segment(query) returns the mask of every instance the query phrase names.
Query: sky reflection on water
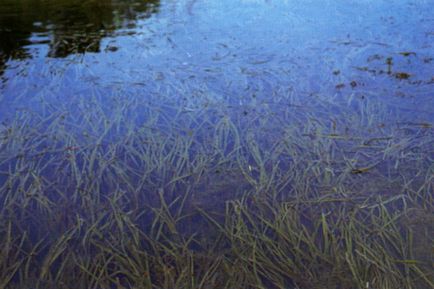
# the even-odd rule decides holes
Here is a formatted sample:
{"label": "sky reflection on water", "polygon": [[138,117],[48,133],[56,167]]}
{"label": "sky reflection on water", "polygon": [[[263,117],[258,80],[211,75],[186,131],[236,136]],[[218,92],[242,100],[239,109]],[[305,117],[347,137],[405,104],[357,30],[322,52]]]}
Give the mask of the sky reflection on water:
{"label": "sky reflection on water", "polygon": [[303,95],[307,105],[312,97],[347,103],[354,98],[376,99],[395,110],[401,110],[402,121],[431,121],[434,104],[432,94],[434,82],[434,67],[432,43],[434,38],[432,9],[428,2],[414,1],[220,1],[84,1],[22,1],[4,1],[0,7],[0,68],[2,76],[2,108],[18,103],[25,106],[34,96],[52,94],[59,101],[96,92],[107,95],[121,91],[142,97],[165,90],[173,94],[172,87],[183,87],[185,96],[199,91],[234,104],[243,103],[253,95],[258,99],[272,101],[275,95],[293,93]]}

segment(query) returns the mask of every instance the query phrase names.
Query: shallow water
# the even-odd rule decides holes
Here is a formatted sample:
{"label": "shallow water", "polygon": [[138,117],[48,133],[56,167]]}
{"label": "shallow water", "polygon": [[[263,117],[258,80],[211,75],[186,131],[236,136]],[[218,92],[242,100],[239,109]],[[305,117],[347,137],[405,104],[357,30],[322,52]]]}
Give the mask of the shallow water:
{"label": "shallow water", "polygon": [[246,102],[254,95],[263,100],[273,102],[273,94],[296,93],[305,106],[311,99],[320,97],[332,101],[344,101],[364,97],[368,100],[386,104],[388,109],[396,110],[399,118],[392,121],[431,122],[434,109],[432,95],[434,63],[432,59],[433,23],[429,1],[330,1],[324,2],[308,1],[167,1],[71,1],[3,1],[0,10],[1,38],[2,110],[11,105],[25,106],[32,99],[50,92],[57,95],[59,101],[76,97],[85,97],[95,89],[109,97],[120,90],[145,98],[150,94],[166,90],[171,93],[174,87],[181,87],[185,97],[189,98],[193,90],[201,89],[205,93],[235,104]]}
{"label": "shallow water", "polygon": [[[0,268],[18,268],[14,271],[0,270],[0,287],[23,288],[34,283],[37,288],[70,288],[75,282],[84,288],[152,288],[218,288],[429,288],[433,283],[432,261],[434,192],[434,16],[432,1],[400,0],[393,1],[191,0],[146,1],[126,0],[1,0],[0,5],[0,220],[0,244],[8,250],[0,258]],[[256,247],[273,248],[271,239],[279,250],[263,255],[256,255]],[[194,280],[184,281],[183,268],[192,268]],[[183,256],[209,255],[185,265]],[[273,255],[282,249],[291,266]],[[224,261],[212,254],[214,246],[221,250]],[[223,244],[213,244],[219,230]],[[241,225],[254,219],[261,225]],[[195,283],[198,276],[204,277],[201,287]],[[283,222],[285,229],[271,226]],[[195,266],[209,268],[201,273]]]}

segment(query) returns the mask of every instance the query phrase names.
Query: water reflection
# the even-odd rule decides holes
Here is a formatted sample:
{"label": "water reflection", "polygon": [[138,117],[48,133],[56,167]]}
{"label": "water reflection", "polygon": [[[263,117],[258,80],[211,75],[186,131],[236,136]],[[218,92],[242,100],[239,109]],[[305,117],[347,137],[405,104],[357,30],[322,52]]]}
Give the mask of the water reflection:
{"label": "water reflection", "polygon": [[[97,52],[101,50],[100,44],[102,38],[111,35],[117,30],[134,28],[138,19],[146,18],[158,11],[160,4],[158,0],[148,0],[142,1],[128,0],[9,0],[3,0],[0,6],[0,75],[4,70],[8,59],[21,60],[32,57],[26,46],[30,44],[48,44],[48,57],[65,57],[74,53]],[[116,50],[115,46],[108,49]]]}

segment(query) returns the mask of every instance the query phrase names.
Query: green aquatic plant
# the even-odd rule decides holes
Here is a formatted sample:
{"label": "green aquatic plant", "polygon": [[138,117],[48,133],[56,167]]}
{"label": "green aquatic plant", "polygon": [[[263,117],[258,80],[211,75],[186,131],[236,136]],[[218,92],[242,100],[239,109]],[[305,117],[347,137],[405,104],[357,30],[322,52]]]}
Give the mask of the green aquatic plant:
{"label": "green aquatic plant", "polygon": [[[432,129],[408,124],[385,126],[390,115],[379,103],[353,100],[344,103],[320,99],[311,103],[318,113],[304,107],[287,106],[283,97],[254,110],[248,102],[239,106],[205,99],[186,105],[160,95],[158,101],[116,96],[106,100],[96,94],[90,99],[73,99],[57,107],[41,102],[42,109],[37,112],[17,111],[15,117],[0,127],[0,260],[1,288],[23,288],[31,285],[36,288],[224,288],[364,288],[431,288],[433,284],[432,265],[433,203]],[[343,109],[348,105],[355,105],[356,113]],[[294,103],[298,101],[292,94],[290,101]]]}

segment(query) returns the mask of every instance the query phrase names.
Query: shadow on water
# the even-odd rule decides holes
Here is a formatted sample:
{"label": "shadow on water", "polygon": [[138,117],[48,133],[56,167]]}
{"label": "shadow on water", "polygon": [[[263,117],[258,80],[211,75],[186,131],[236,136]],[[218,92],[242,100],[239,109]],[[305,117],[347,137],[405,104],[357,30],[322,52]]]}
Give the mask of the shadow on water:
{"label": "shadow on water", "polygon": [[[100,43],[102,38],[112,35],[118,30],[134,28],[137,20],[149,17],[158,11],[160,5],[158,0],[137,1],[136,0],[122,1],[102,0],[98,1],[92,0],[81,1],[77,0],[35,0],[4,0],[0,6],[0,74],[4,71],[6,63],[9,59],[21,60],[32,57],[26,46],[33,44],[45,44],[49,46],[47,57],[65,57],[74,53],[97,52],[101,50]],[[116,46],[108,49],[116,50]]]}

